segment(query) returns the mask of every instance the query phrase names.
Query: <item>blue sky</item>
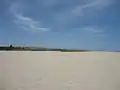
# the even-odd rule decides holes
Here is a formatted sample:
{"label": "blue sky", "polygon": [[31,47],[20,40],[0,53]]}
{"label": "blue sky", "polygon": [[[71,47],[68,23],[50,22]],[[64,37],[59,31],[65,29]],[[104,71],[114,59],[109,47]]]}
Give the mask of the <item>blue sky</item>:
{"label": "blue sky", "polygon": [[7,45],[11,44],[16,45],[39,46],[51,47],[60,48],[70,48],[89,49],[94,49],[99,50],[97,49],[106,50],[120,50],[120,1],[118,0],[0,0],[0,45]]}

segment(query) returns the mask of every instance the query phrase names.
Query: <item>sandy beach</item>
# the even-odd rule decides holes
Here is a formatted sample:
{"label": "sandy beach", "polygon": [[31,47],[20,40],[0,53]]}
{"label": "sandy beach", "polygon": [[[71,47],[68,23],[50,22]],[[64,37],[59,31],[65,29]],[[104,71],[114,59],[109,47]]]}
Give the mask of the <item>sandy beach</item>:
{"label": "sandy beach", "polygon": [[1,51],[0,54],[0,90],[120,90],[120,53],[118,52],[55,52],[45,51],[41,52],[37,51]]}

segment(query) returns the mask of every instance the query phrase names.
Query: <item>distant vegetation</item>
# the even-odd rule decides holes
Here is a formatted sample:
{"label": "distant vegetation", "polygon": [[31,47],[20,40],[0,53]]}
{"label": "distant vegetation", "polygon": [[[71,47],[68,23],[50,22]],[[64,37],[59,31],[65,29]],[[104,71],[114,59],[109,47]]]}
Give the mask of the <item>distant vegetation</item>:
{"label": "distant vegetation", "polygon": [[82,50],[68,49],[61,49],[49,48],[35,47],[21,47],[17,46],[19,47],[15,47],[11,45],[9,46],[4,47],[6,46],[4,46],[0,47],[0,50],[7,51],[55,51],[68,52],[85,52],[90,50]]}
{"label": "distant vegetation", "polygon": [[0,47],[0,50],[30,50],[30,48],[28,47],[14,47],[11,45],[9,46],[4,46]]}

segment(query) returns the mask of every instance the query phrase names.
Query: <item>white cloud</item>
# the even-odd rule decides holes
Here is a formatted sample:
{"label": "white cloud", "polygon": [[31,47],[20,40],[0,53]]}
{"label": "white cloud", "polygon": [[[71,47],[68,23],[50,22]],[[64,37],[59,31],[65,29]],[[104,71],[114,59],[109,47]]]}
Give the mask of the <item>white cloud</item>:
{"label": "white cloud", "polygon": [[104,30],[97,27],[86,27],[82,28],[82,30],[95,34],[100,34],[106,32]]}
{"label": "white cloud", "polygon": [[16,14],[16,19],[14,21],[15,23],[24,29],[33,30],[37,30],[46,31],[50,30],[47,28],[41,28],[39,24],[40,24],[40,23],[36,21],[29,17],[26,17],[21,14]]}
{"label": "white cloud", "polygon": [[91,10],[99,10],[103,9],[111,4],[112,0],[89,0],[92,1],[88,3],[83,5],[76,6],[72,11],[72,13],[73,13],[78,16],[83,16],[85,11],[89,10],[93,11]]}
{"label": "white cloud", "polygon": [[[22,3],[20,6],[20,2],[18,3],[14,3],[11,5],[11,9],[10,9],[15,18],[14,22],[20,27],[23,29],[33,31],[46,31],[50,30],[49,28],[45,28],[43,24],[42,26],[42,22],[34,20],[33,18],[24,15],[26,14],[22,13],[26,11],[31,11],[29,12],[35,15],[37,13],[38,15],[36,16],[40,16],[39,18],[40,20],[44,20],[44,23],[46,23],[46,25],[50,26],[50,28],[58,30],[59,29],[63,29],[72,27],[70,26],[78,23],[78,20],[76,20],[76,15],[85,15],[85,14],[89,15],[91,11],[104,9],[106,7],[110,5],[112,0],[74,0],[76,1],[70,0],[65,0],[65,3],[64,0],[58,1],[60,0],[45,0],[43,1],[37,0],[37,4],[36,2],[32,5],[28,3],[25,3],[25,5],[22,6]],[[79,20],[80,23],[85,22],[86,22],[83,18],[81,21]],[[28,7],[24,9],[24,7],[23,6],[27,5],[25,6],[29,6]],[[55,9],[57,8],[57,3],[59,7],[59,9]],[[44,5],[45,3],[45,7]],[[36,7],[37,5],[37,9]],[[22,12],[20,12],[21,10]],[[72,14],[71,12],[72,10]],[[94,29],[93,31],[95,31]],[[65,5],[67,6],[64,6]],[[87,12],[89,13],[86,13]]]}
{"label": "white cloud", "polygon": [[32,18],[26,16],[25,17],[21,11],[20,13],[19,7],[20,6],[16,4],[12,4],[10,10],[12,13],[15,19],[13,20],[16,25],[17,25],[21,28],[25,30],[28,30],[33,32],[38,31],[48,31],[51,29],[47,28],[41,27],[41,23],[32,19]]}

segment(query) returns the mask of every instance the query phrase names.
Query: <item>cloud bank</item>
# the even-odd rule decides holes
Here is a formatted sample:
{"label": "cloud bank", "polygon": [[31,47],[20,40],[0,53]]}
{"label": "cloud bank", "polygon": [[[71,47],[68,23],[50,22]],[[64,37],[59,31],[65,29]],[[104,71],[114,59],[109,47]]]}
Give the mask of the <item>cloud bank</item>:
{"label": "cloud bank", "polygon": [[97,27],[85,27],[83,28],[82,29],[82,30],[95,34],[104,33],[104,30]]}
{"label": "cloud bank", "polygon": [[[85,17],[83,16],[89,17],[90,14],[95,11],[103,10],[110,6],[112,4],[113,0],[42,0],[35,0],[34,3],[30,3],[26,1],[28,0],[22,0],[22,3],[25,3],[25,5],[29,6],[28,11],[35,15],[33,17],[25,16],[24,11],[20,9],[23,8],[20,4],[21,3],[16,2],[12,3],[11,8],[10,6],[10,11],[11,11],[14,17],[14,23],[20,27],[21,28],[25,30],[34,31],[47,31],[55,29],[57,30],[62,29],[64,30],[71,27],[73,23],[76,24],[77,24],[82,21],[76,22],[76,17],[79,16]],[[97,29],[95,28],[89,28],[86,26],[85,30],[87,31],[100,32],[95,30]],[[37,21],[32,18],[36,17],[38,18]],[[50,27],[51,28],[46,27],[46,25]],[[86,22],[84,19],[83,22]],[[43,24],[44,21],[44,26]],[[79,28],[81,28],[80,26]]]}
{"label": "cloud bank", "polygon": [[49,31],[50,29],[49,28],[45,28],[41,26],[41,23],[37,21],[30,17],[26,16],[24,16],[22,11],[20,10],[19,5],[20,4],[14,3],[13,3],[10,8],[10,10],[14,17],[14,20],[13,20],[15,24],[19,26],[20,28],[25,30],[34,32],[39,31]]}
{"label": "cloud bank", "polygon": [[[83,5],[79,5],[74,8],[72,12],[75,14],[79,16],[83,16],[85,11],[90,10],[92,11],[92,10],[101,10],[101,9],[104,9],[107,7],[112,3],[112,0],[90,0],[90,2]],[[89,0],[88,0],[89,1]]]}

